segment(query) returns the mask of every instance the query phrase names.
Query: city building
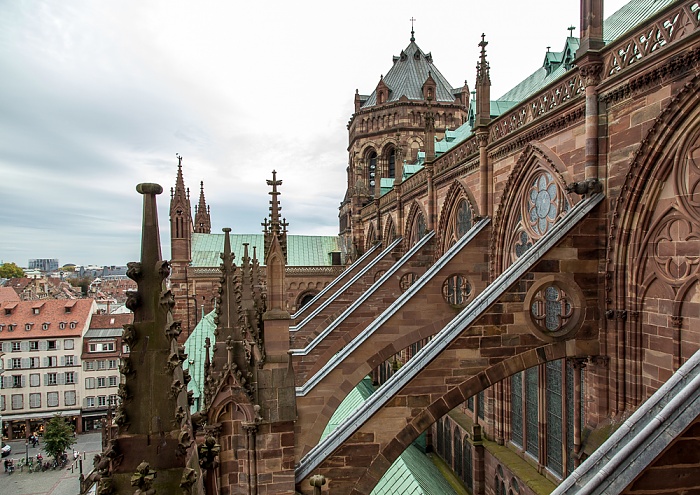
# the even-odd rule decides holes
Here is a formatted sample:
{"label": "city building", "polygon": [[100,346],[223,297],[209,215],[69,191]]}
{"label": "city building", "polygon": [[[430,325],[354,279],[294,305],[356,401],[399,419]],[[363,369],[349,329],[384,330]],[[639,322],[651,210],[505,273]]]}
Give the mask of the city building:
{"label": "city building", "polygon": [[33,270],[35,269],[45,273],[50,272],[56,271],[59,267],[59,263],[58,259],[29,259],[28,264],[28,269]]}
{"label": "city building", "polygon": [[97,314],[92,316],[89,327],[82,340],[81,352],[84,392],[82,396],[82,431],[88,431],[101,428],[109,410],[114,408],[117,404],[117,397],[118,387],[121,382],[120,367],[123,357],[128,356],[129,352],[128,346],[122,342],[123,326],[133,322],[133,314],[125,314]]}
{"label": "city building", "polygon": [[46,299],[37,301],[7,301],[0,303],[0,342],[2,346],[2,387],[0,391],[0,409],[3,419],[4,434],[8,439],[25,438],[31,433],[43,431],[43,422],[56,414],[64,415],[80,432],[82,426],[80,421],[82,392],[81,353],[82,336],[88,329],[95,306],[93,299],[69,300],[71,301]]}

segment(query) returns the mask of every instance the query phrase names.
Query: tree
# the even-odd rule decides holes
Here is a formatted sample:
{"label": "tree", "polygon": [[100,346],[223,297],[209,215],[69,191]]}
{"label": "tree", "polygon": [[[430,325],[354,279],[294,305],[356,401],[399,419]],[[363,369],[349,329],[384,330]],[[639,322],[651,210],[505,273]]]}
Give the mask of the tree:
{"label": "tree", "polygon": [[6,262],[0,266],[0,278],[17,278],[24,277],[24,271],[18,266],[13,262]]}
{"label": "tree", "polygon": [[76,442],[73,428],[61,415],[55,415],[45,426],[43,438],[44,448],[48,455],[53,456],[57,462],[60,456],[70,447]]}

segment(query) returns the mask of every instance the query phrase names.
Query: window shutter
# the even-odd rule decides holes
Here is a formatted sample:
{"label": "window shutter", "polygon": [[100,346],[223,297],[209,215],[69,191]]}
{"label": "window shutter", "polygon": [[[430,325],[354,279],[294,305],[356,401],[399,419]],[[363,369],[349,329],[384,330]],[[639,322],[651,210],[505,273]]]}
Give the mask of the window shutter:
{"label": "window shutter", "polygon": [[29,341],[21,341],[20,346],[21,351],[25,351],[23,352],[29,351]]}
{"label": "window shutter", "polygon": [[48,375],[49,377],[48,373],[45,373],[44,376],[44,385],[48,385],[49,382]]}
{"label": "window shutter", "polygon": [[39,343],[39,350],[46,351],[44,350],[48,350],[48,342],[45,340],[40,340]]}
{"label": "window shutter", "polygon": [[8,342],[3,342],[2,345],[2,351],[6,353],[12,352],[11,351],[11,344]]}
{"label": "window shutter", "polygon": [[57,383],[60,385],[64,385],[65,383],[65,373],[58,373],[57,376]]}
{"label": "window shutter", "polygon": [[30,368],[30,358],[22,358],[21,363],[21,367],[27,369],[25,368]]}
{"label": "window shutter", "polygon": [[21,386],[24,387],[26,386],[26,375],[22,375],[21,378]]}
{"label": "window shutter", "polygon": [[48,367],[49,365],[49,358],[47,357],[43,357],[43,367]]}
{"label": "window shutter", "polygon": [[87,398],[83,398],[83,408],[87,408]]}
{"label": "window shutter", "polygon": [[56,340],[56,350],[60,350],[61,348],[61,342],[60,340]]}
{"label": "window shutter", "polygon": [[7,370],[11,370],[13,369],[12,364],[12,359],[10,358],[8,358],[7,363]]}
{"label": "window shutter", "polygon": [[65,366],[65,356],[61,356],[60,361],[60,366]]}

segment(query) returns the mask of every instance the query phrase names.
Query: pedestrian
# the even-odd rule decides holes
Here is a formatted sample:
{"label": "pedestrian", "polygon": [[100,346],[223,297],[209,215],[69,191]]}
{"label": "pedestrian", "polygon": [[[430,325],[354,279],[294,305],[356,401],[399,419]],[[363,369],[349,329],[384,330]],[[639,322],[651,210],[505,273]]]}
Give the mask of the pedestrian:
{"label": "pedestrian", "polygon": [[8,459],[5,459],[4,464],[4,469],[6,473],[8,471],[8,467],[9,463]]}

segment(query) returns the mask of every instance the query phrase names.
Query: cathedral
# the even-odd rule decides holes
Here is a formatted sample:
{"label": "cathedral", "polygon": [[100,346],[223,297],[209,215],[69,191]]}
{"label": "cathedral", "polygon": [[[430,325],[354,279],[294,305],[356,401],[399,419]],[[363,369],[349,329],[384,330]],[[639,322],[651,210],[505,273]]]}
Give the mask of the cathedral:
{"label": "cathedral", "polygon": [[339,209],[339,235],[326,238],[295,236],[281,213],[282,180],[273,171],[270,180],[270,213],[259,234],[213,233],[202,184],[194,221],[181,160],[170,199],[171,260],[161,260],[156,208],[157,184],[139,184],[144,203],[142,260],[129,265],[129,276],[139,284],[127,303],[135,319],[124,331],[132,353],[122,366],[121,400],[105,438],[105,450],[80,488],[96,484],[97,493],[306,494],[358,495],[409,492],[395,467],[410,464],[415,452],[440,468],[443,480],[410,493],[465,493],[481,495],[696,493],[700,488],[700,104],[700,3],[692,0],[633,0],[615,13],[603,13],[603,0],[580,0],[580,36],[564,38],[561,51],[545,53],[543,64],[502,97],[492,98],[487,36],[474,34],[475,84],[453,87],[441,74],[431,53],[420,48],[414,33],[368,96],[355,92],[355,110],[350,118],[346,192]]}

